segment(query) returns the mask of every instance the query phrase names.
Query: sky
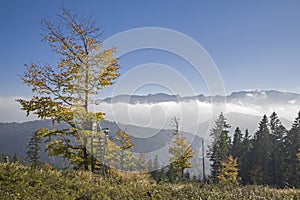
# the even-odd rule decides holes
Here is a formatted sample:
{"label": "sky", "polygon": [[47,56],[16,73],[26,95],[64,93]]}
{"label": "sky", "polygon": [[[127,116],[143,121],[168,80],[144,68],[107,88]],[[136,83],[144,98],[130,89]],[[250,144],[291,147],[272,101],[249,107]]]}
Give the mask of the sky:
{"label": "sky", "polygon": [[[216,65],[223,81],[226,95],[236,91],[258,89],[268,90],[272,89],[300,93],[299,77],[300,71],[300,1],[295,0],[279,1],[275,0],[263,1],[240,1],[236,0],[218,1],[214,0],[204,1],[192,0],[188,1],[170,0],[154,0],[150,1],[132,0],[125,1],[107,0],[83,1],[61,0],[34,0],[28,1],[2,0],[0,4],[0,24],[1,30],[0,45],[0,99],[13,99],[13,97],[28,97],[32,95],[31,89],[23,84],[20,78],[25,69],[23,64],[29,64],[33,62],[43,64],[55,64],[57,60],[47,43],[41,41],[43,30],[40,23],[42,19],[56,20],[56,16],[61,12],[63,6],[69,9],[74,13],[85,16],[92,15],[103,31],[101,40],[105,40],[118,33],[136,28],[151,27],[165,28],[179,32],[191,38],[201,45]],[[157,63],[167,66],[169,70],[182,77],[193,89],[193,93],[189,92],[178,84],[176,92],[183,96],[203,93],[209,95],[209,91],[204,79],[196,73],[192,65],[179,57],[167,52],[150,49],[128,53],[120,58],[121,74],[120,78],[138,66],[150,63]],[[153,84],[137,86],[134,92],[140,94],[161,92],[172,93],[167,85]],[[103,90],[103,97],[112,95],[113,87]],[[139,75],[141,79],[147,80],[149,73]],[[166,72],[166,79],[172,80],[172,76],[168,76]],[[160,72],[156,71],[152,76]]]}

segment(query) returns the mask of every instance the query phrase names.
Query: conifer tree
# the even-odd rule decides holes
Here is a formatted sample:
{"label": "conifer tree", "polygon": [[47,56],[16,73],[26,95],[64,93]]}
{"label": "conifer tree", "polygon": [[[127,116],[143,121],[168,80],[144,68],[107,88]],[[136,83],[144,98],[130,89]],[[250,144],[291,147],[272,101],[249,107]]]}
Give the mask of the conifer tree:
{"label": "conifer tree", "polygon": [[239,158],[241,156],[242,150],[242,143],[243,135],[240,129],[239,128],[238,126],[235,130],[234,136],[233,137],[233,141],[231,149],[231,153],[230,154],[235,158]]}
{"label": "conifer tree", "polygon": [[16,153],[14,153],[12,158],[11,161],[12,163],[16,163],[20,161],[19,158],[18,158]]}
{"label": "conifer tree", "polygon": [[146,160],[146,156],[145,153],[140,153],[138,158],[137,160],[137,164],[136,166],[138,171],[144,172],[148,170],[147,164],[148,164]]}
{"label": "conifer tree", "polygon": [[153,168],[152,166],[152,171],[150,173],[153,179],[159,182],[160,181],[161,171],[158,169],[160,168],[159,163],[158,157],[156,154],[153,160],[152,164]]}
{"label": "conifer tree", "polygon": [[153,167],[153,163],[151,159],[149,159],[147,163],[147,168],[149,172],[152,172],[154,168]]}
{"label": "conifer tree", "polygon": [[285,137],[287,131],[285,127],[282,124],[278,116],[275,112],[273,112],[270,117],[270,124],[269,122],[270,130],[270,145],[271,150],[270,161],[270,171],[273,173],[270,173],[270,184],[282,187],[284,186],[284,173],[283,175],[284,167],[285,152],[284,145],[284,135]]}
{"label": "conifer tree", "polygon": [[264,115],[259,125],[259,130],[255,133],[254,137],[252,155],[252,161],[251,159],[252,167],[252,171],[251,173],[253,182],[257,184],[269,184],[270,182],[270,160],[271,156],[270,135],[270,131],[268,125],[268,119],[266,115]]}
{"label": "conifer tree", "polygon": [[153,170],[155,171],[159,170],[160,165],[159,164],[158,156],[156,154],[155,157],[153,161]]}
{"label": "conifer tree", "polygon": [[41,139],[37,134],[37,132],[34,132],[32,135],[30,140],[27,146],[27,153],[26,151],[27,156],[27,160],[32,167],[34,168],[38,168],[40,165],[40,151]]}
{"label": "conifer tree", "polygon": [[3,163],[4,161],[4,157],[5,157],[3,153],[0,153],[0,163]]}
{"label": "conifer tree", "polygon": [[228,135],[228,128],[230,128],[230,126],[227,122],[227,120],[224,116],[222,112],[219,117],[215,122],[215,125],[211,132],[212,140],[213,138],[212,144],[209,148],[209,150],[208,155],[211,162],[212,162],[211,167],[211,177],[214,182],[218,181],[217,177],[222,167],[221,163],[226,160],[229,156],[231,145],[231,141],[229,136]]}
{"label": "conifer tree", "polygon": [[300,148],[300,112],[299,110],[298,114],[293,123],[291,130],[288,131],[286,136],[285,139],[285,148],[286,152],[285,165],[284,180],[285,178],[285,185],[292,187],[300,187],[300,162],[297,156],[299,148]]}
{"label": "conifer tree", "polygon": [[246,129],[245,134],[242,140],[242,151],[238,160],[238,164],[240,169],[239,172],[239,176],[241,177],[241,181],[243,184],[247,184],[251,183],[250,171],[252,170],[251,165],[252,160],[251,160],[253,144],[253,140],[251,138],[249,134],[248,129]]}
{"label": "conifer tree", "polygon": [[237,184],[239,180],[238,173],[238,166],[237,159],[239,158],[232,158],[234,157],[230,155],[227,160],[221,162],[222,167],[219,172],[219,174],[217,177],[220,183],[225,184]]}

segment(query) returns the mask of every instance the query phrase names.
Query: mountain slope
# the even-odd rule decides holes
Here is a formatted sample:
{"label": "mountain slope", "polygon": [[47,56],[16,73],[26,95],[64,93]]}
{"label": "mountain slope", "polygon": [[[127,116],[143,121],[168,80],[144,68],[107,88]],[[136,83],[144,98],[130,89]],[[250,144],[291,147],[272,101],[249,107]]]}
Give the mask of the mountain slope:
{"label": "mountain slope", "polygon": [[[171,143],[174,136],[173,131],[165,129],[160,130],[129,125],[121,124],[104,120],[102,120],[101,125],[102,128],[109,128],[109,136],[115,139],[117,131],[124,130],[132,137],[132,141],[135,146],[132,151],[135,153],[148,153],[147,157],[153,159],[155,155],[159,156],[160,163],[167,164],[168,160],[168,148]],[[22,123],[0,123],[0,152],[5,154],[9,154],[11,155],[15,153],[20,157],[26,157],[26,147],[32,133],[36,130],[41,127],[48,128],[53,128],[50,120],[39,121],[34,121]],[[195,165],[200,166],[200,153],[201,143],[202,139],[189,133],[181,132],[186,138],[192,146],[195,153],[196,151],[196,156],[193,162]],[[56,162],[49,158],[45,152],[42,150],[45,149],[45,145],[42,145],[41,160],[48,162]],[[199,174],[200,169],[196,169],[195,173]],[[57,162],[61,162],[62,160],[58,158]],[[61,125],[60,128],[64,127],[66,125]]]}

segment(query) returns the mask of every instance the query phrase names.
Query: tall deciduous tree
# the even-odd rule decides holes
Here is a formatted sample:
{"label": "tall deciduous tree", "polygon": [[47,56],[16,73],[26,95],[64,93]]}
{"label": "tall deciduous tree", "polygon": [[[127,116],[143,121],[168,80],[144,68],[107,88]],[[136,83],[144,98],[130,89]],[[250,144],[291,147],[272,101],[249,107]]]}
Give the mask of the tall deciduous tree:
{"label": "tall deciduous tree", "polygon": [[118,69],[119,71],[118,58],[114,58],[115,48],[104,49],[103,45],[99,39],[100,31],[91,17],[87,18],[80,18],[64,8],[62,14],[58,16],[58,22],[54,23],[43,19],[42,24],[45,30],[44,39],[58,56],[59,58],[57,65],[44,65],[34,64],[26,65],[27,69],[22,78],[24,83],[32,87],[34,95],[30,100],[20,99],[18,101],[26,112],[35,114],[41,119],[51,119],[53,123],[59,123],[64,122],[70,127],[63,129],[41,129],[40,134],[43,137],[48,137],[48,144],[47,149],[50,155],[60,155],[68,159],[75,165],[83,165],[85,170],[88,170],[89,158],[88,152],[86,147],[87,143],[87,137],[93,135],[92,127],[93,123],[99,123],[104,117],[103,113],[99,112],[89,112],[89,105],[95,103],[93,98],[99,91],[107,86],[112,85],[114,80],[119,76]]}

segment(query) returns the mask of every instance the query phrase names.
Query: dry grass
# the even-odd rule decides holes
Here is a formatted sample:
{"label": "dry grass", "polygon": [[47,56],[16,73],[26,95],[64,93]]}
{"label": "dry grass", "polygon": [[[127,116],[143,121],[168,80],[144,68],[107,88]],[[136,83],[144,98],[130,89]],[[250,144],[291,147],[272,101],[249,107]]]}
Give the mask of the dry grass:
{"label": "dry grass", "polygon": [[194,183],[185,184],[181,183],[173,184],[168,183],[158,184],[151,179],[148,174],[144,174],[136,173],[132,174],[116,172],[113,176],[106,178],[88,172],[78,171],[64,171],[48,169],[38,170],[34,170],[22,165],[10,164],[0,164],[0,199],[79,199],[147,199],[183,199],[212,200],[225,199],[236,200],[249,199],[258,200],[262,199],[267,200],[300,200],[300,189],[276,189],[263,186],[228,186],[213,185]]}

